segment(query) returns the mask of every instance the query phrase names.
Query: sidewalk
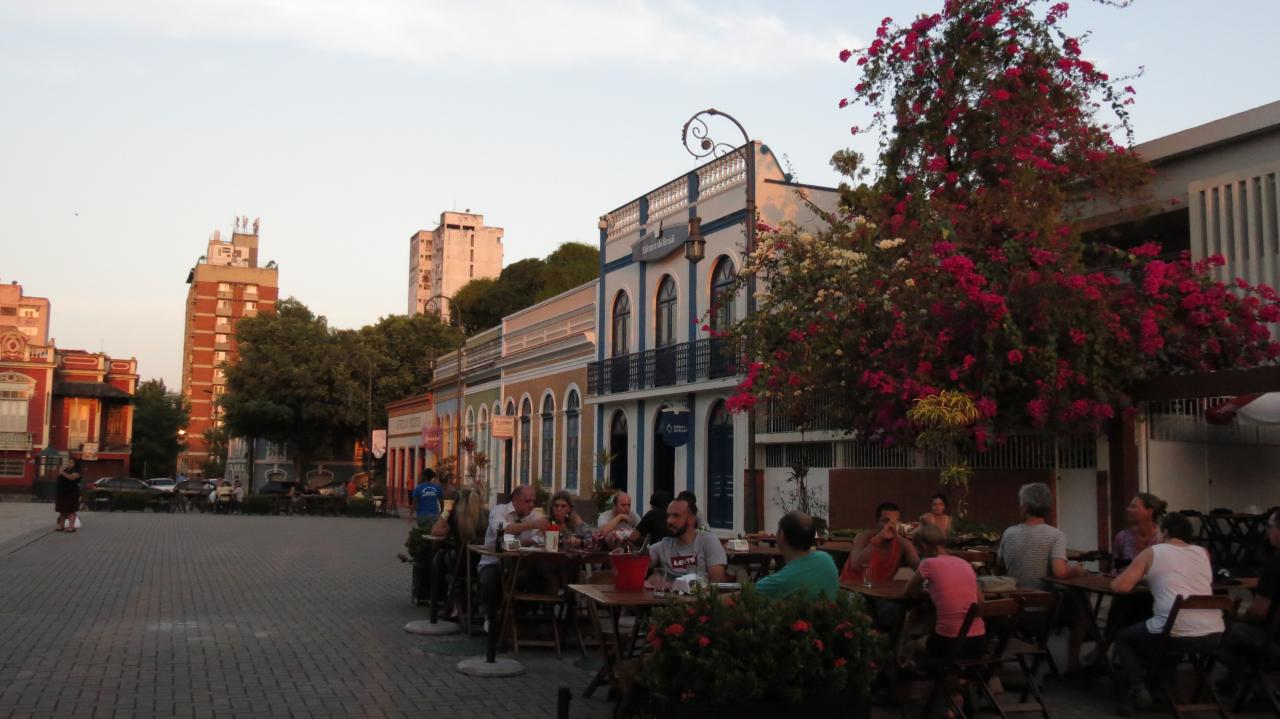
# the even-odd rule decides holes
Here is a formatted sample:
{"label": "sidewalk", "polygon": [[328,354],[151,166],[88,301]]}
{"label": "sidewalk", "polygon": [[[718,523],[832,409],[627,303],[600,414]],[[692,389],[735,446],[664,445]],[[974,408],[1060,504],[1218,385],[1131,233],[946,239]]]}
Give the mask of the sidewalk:
{"label": "sidewalk", "polygon": [[17,540],[35,537],[38,530],[53,531],[57,517],[52,503],[44,502],[30,502],[0,501],[0,555],[12,550],[8,545],[17,542]]}

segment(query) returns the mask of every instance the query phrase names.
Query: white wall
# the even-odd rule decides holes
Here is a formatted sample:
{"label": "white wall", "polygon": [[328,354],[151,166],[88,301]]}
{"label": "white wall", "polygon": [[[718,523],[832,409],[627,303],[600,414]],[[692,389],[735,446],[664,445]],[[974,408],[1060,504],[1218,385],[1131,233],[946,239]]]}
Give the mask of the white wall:
{"label": "white wall", "polygon": [[[787,481],[790,474],[790,468],[769,468],[765,470],[764,493],[764,525],[760,530],[768,532],[774,531],[783,512],[775,502],[776,493],[780,489],[785,492],[792,489],[792,485]],[[807,483],[820,500],[829,503],[829,476],[830,470],[826,468],[811,468],[807,478]]]}
{"label": "white wall", "polygon": [[1263,509],[1280,504],[1280,447],[1155,441],[1148,441],[1146,445],[1146,483],[1149,491],[1168,501],[1171,509],[1194,509],[1206,511],[1220,506],[1240,511],[1251,505]]}
{"label": "white wall", "polygon": [[1067,535],[1069,548],[1088,551],[1098,549],[1097,496],[1096,483],[1098,470],[1090,469],[1067,469],[1059,470],[1057,479],[1058,515],[1058,527]]}

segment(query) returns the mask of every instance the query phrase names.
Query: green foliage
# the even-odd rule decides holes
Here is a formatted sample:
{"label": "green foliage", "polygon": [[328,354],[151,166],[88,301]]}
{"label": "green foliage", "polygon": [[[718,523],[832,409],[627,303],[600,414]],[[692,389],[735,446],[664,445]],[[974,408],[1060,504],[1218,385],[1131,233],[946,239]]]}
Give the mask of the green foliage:
{"label": "green foliage", "polygon": [[291,298],[279,302],[275,313],[240,320],[236,328],[240,357],[237,363],[227,368],[228,393],[222,399],[226,424],[233,435],[261,437],[295,447],[303,460],[332,453],[334,447],[349,446],[365,425],[365,385],[353,376],[350,338],[332,330],[324,317],[315,315],[298,300]]}
{"label": "green foliage", "polygon": [[[380,318],[377,323],[365,326],[356,332],[341,332],[340,336],[347,342],[347,368],[360,388],[361,401],[367,401],[369,375],[372,371],[372,407],[376,427],[379,417],[386,417],[386,403],[424,392],[432,379],[428,360],[455,350],[463,340],[457,328],[443,324],[432,313],[414,316],[396,315]],[[368,433],[365,426],[362,436]]]}
{"label": "green foliage", "polygon": [[207,459],[201,465],[204,478],[220,478],[225,476],[225,471],[228,447],[228,438],[226,426],[207,429],[204,434],[208,449]]}
{"label": "green foliage", "polygon": [[149,477],[164,476],[174,476],[177,457],[187,446],[177,432],[188,424],[189,414],[188,406],[180,394],[169,392],[161,378],[141,382],[135,394],[130,466]]}
{"label": "green foliage", "polygon": [[872,626],[860,598],[840,591],[834,601],[813,601],[803,598],[772,601],[762,598],[749,583],[737,599],[722,598],[713,592],[700,593],[687,602],[680,602],[655,610],[647,639],[652,651],[645,660],[640,680],[655,694],[675,702],[713,705],[764,702],[793,703],[868,696],[883,653],[883,640]]}
{"label": "green foliage", "polygon": [[373,499],[361,498],[351,498],[346,501],[345,510],[346,517],[373,517],[375,513],[375,507]]}
{"label": "green foliage", "polygon": [[590,281],[599,275],[599,250],[589,245],[571,242],[563,244],[544,259],[530,258],[513,263],[505,267],[497,279],[484,278],[473,280],[459,290],[453,299],[462,317],[464,329],[470,335],[500,324],[503,317]]}
{"label": "green foliage", "polygon": [[409,531],[407,538],[404,545],[408,551],[409,556],[416,561],[424,561],[430,558],[432,550],[431,542],[427,538],[430,534],[430,528],[421,528],[416,526],[412,526]]}
{"label": "green foliage", "polygon": [[543,270],[543,287],[536,300],[541,301],[575,288],[599,276],[600,270],[599,248],[582,243],[568,242],[561,245],[545,259]]}

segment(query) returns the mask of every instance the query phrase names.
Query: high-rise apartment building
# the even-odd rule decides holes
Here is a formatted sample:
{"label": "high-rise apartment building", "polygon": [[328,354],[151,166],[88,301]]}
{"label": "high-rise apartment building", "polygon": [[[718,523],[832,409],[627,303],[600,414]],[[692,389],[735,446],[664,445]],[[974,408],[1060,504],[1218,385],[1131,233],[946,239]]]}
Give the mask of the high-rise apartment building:
{"label": "high-rise apartment building", "polygon": [[202,465],[208,458],[208,445],[204,433],[221,425],[216,400],[224,393],[226,385],[225,367],[236,360],[235,325],[242,318],[273,311],[278,297],[278,271],[273,261],[262,267],[258,265],[258,221],[238,218],[230,241],[223,241],[216,230],[208,244],[207,252],[189,272],[185,319],[182,391],[190,406],[190,418],[186,433],[187,449],[179,459],[178,470],[192,476],[200,474]]}
{"label": "high-rise apartment building", "polygon": [[439,315],[443,321],[448,321],[451,309],[448,302],[430,302],[431,298],[440,295],[451,298],[464,285],[476,278],[495,278],[501,273],[503,258],[503,228],[485,226],[483,215],[466,212],[445,211],[441,213],[438,227],[432,231],[420,230],[410,237],[410,262],[408,284],[408,313],[412,315],[430,311]]}
{"label": "high-rise apartment building", "polygon": [[15,331],[25,336],[27,345],[42,346],[49,344],[49,330],[50,302],[46,298],[23,295],[23,287],[13,280],[10,284],[0,286],[0,334]]}

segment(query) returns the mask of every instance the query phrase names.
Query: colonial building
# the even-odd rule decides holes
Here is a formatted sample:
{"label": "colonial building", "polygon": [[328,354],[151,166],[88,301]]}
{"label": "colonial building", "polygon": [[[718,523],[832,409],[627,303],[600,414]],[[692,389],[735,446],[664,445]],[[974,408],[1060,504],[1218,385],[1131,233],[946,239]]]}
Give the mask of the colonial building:
{"label": "colonial building", "polygon": [[402,506],[408,504],[409,496],[423,467],[429,466],[425,446],[427,430],[434,421],[432,393],[426,393],[387,403],[386,407],[388,414],[387,497],[391,506]]}
{"label": "colonial building", "polygon": [[[719,329],[746,315],[749,297],[724,297],[712,312],[712,299],[731,283],[743,260],[749,206],[755,206],[760,220],[774,226],[787,219],[802,226],[818,221],[808,203],[827,209],[835,207],[835,190],[792,183],[768,146],[753,142],[674,179],[602,216],[600,223],[601,278],[597,287],[597,325],[601,328],[596,359],[589,367],[586,405],[596,408],[593,444],[597,455],[613,457],[607,467],[596,466],[596,476],[632,493],[640,507],[654,490],[695,492],[706,519],[715,530],[740,531],[755,523],[760,482],[759,463],[746,416],[729,414],[724,404],[738,382],[736,370],[720,343],[703,326]],[[698,251],[685,252],[691,219],[698,219],[705,243],[705,262]],[[744,487],[754,491],[748,502]]]}
{"label": "colonial building", "polygon": [[551,491],[563,489],[580,496],[592,495],[592,468],[597,454],[591,431],[595,409],[586,405],[587,364],[595,354],[597,336],[595,310],[597,281],[592,281],[503,318],[502,353],[498,363],[502,373],[501,403],[493,405],[492,412],[515,418],[512,438],[494,438],[488,444],[495,468],[494,494],[509,494],[514,486],[538,482]]}
{"label": "colonial building", "polygon": [[217,402],[226,389],[225,367],[236,360],[235,325],[242,318],[273,311],[278,297],[278,270],[274,261],[259,267],[258,220],[251,223],[246,218],[237,218],[231,241],[222,241],[218,231],[209,240],[206,253],[189,272],[186,282],[189,286],[185,305],[182,392],[190,407],[190,419],[186,431],[187,450],[178,458],[178,471],[194,476],[202,474],[202,465],[209,458],[205,432],[221,426]]}
{"label": "colonial building", "polygon": [[4,349],[0,353],[0,455],[0,493],[31,494],[40,475],[50,480],[67,456],[83,460],[86,479],[129,475],[133,411],[131,403],[138,381],[135,359],[114,359],[104,354],[16,343],[0,336]]}
{"label": "colonial building", "polygon": [[9,285],[0,285],[0,336],[15,332],[25,335],[27,344],[38,347],[52,344],[49,334],[50,320],[50,301],[45,298],[25,295],[22,286],[12,280]]}
{"label": "colonial building", "polygon": [[447,322],[452,310],[448,303],[430,300],[438,296],[451,297],[464,285],[476,278],[496,278],[501,272],[503,259],[502,228],[485,226],[483,215],[471,213],[469,209],[464,212],[442,212],[438,227],[433,231],[420,230],[410,237],[410,257],[408,283],[408,311],[409,315],[433,312]]}

